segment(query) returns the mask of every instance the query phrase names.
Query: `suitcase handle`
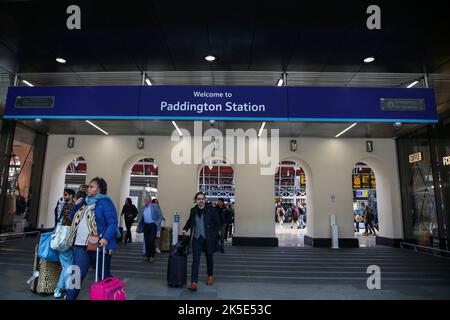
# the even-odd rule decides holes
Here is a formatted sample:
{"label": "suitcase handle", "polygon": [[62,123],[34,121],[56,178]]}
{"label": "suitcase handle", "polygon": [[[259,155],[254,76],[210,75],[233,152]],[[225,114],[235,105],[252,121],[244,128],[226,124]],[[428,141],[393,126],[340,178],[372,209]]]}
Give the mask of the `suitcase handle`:
{"label": "suitcase handle", "polygon": [[[96,252],[96,259],[95,278],[95,282],[98,282],[98,263],[99,253],[100,247],[97,247]],[[103,248],[102,266],[102,281],[104,278],[105,260],[106,247],[101,247]]]}

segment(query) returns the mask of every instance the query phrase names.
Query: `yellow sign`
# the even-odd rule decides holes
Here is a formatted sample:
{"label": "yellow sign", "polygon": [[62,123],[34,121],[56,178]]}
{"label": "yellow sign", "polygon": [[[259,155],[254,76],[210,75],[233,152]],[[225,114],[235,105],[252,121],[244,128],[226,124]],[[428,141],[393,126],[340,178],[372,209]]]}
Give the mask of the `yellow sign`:
{"label": "yellow sign", "polygon": [[443,165],[445,166],[449,166],[450,164],[450,156],[446,156],[448,157],[443,157]]}
{"label": "yellow sign", "polygon": [[361,188],[361,176],[359,175],[354,175],[353,178],[353,189],[356,189]]}
{"label": "yellow sign", "polygon": [[417,162],[422,161],[422,152],[417,152],[419,153],[416,153],[409,155],[409,163],[413,163]]}

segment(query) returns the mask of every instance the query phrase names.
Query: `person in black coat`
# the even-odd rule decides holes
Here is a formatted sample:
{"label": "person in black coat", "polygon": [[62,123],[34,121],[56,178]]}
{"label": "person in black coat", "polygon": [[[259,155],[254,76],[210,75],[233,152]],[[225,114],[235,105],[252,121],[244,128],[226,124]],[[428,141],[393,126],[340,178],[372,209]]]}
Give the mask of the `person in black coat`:
{"label": "person in black coat", "polygon": [[219,244],[219,234],[220,222],[219,213],[217,209],[211,206],[206,206],[206,198],[204,192],[198,192],[194,198],[196,205],[191,209],[189,218],[183,229],[183,235],[185,235],[188,230],[191,230],[190,244],[192,248],[193,256],[191,279],[191,286],[188,288],[193,291],[197,290],[198,275],[199,271],[201,252],[204,250],[207,264],[207,285],[212,285],[214,281],[213,278],[213,270],[214,266],[213,259],[213,254],[218,250]]}
{"label": "person in black coat", "polygon": [[124,242],[126,244],[128,240],[131,244],[132,241],[131,228],[134,221],[138,214],[138,210],[137,209],[132,203],[132,199],[130,198],[126,198],[125,205],[123,206],[122,213],[121,213],[124,217],[126,228],[127,230]]}

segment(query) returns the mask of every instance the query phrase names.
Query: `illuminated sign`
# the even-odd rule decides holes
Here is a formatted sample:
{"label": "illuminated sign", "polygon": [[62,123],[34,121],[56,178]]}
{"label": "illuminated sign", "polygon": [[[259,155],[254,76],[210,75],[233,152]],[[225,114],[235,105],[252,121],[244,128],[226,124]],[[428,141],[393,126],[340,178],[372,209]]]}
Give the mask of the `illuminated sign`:
{"label": "illuminated sign", "polygon": [[413,163],[417,162],[422,161],[422,152],[417,152],[419,153],[416,153],[409,155],[409,163]]}
{"label": "illuminated sign", "polygon": [[450,156],[446,156],[448,157],[443,157],[443,165],[445,166],[449,166],[450,164]]}

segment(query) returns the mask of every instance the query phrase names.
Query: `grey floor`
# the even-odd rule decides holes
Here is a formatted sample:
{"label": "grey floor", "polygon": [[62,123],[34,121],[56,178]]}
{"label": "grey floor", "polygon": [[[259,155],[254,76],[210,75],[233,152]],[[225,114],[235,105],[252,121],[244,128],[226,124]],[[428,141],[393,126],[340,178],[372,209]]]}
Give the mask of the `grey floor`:
{"label": "grey floor", "polygon": [[[159,300],[182,299],[188,300],[219,299],[294,300],[349,299],[450,299],[450,260],[433,256],[416,253],[408,250],[377,246],[369,246],[356,249],[324,249],[291,246],[274,248],[252,247],[234,247],[227,242],[224,254],[218,252],[215,256],[215,273],[216,283],[210,287],[205,285],[206,275],[206,266],[203,256],[200,272],[199,292],[192,293],[185,288],[173,289],[166,286],[167,253],[157,254],[155,264],[146,263],[142,256],[142,243],[136,242],[128,245],[121,245],[112,262],[112,273],[126,283],[127,299]],[[18,299],[51,300],[53,297],[42,297],[32,293],[25,281],[31,276],[34,238],[7,241],[0,244],[0,299]],[[368,290],[366,283],[369,276],[366,272],[369,265],[378,265],[381,269],[381,290]],[[84,281],[80,299],[88,299],[88,286],[93,280],[93,271]],[[190,274],[191,255],[188,259],[188,279]]]}

